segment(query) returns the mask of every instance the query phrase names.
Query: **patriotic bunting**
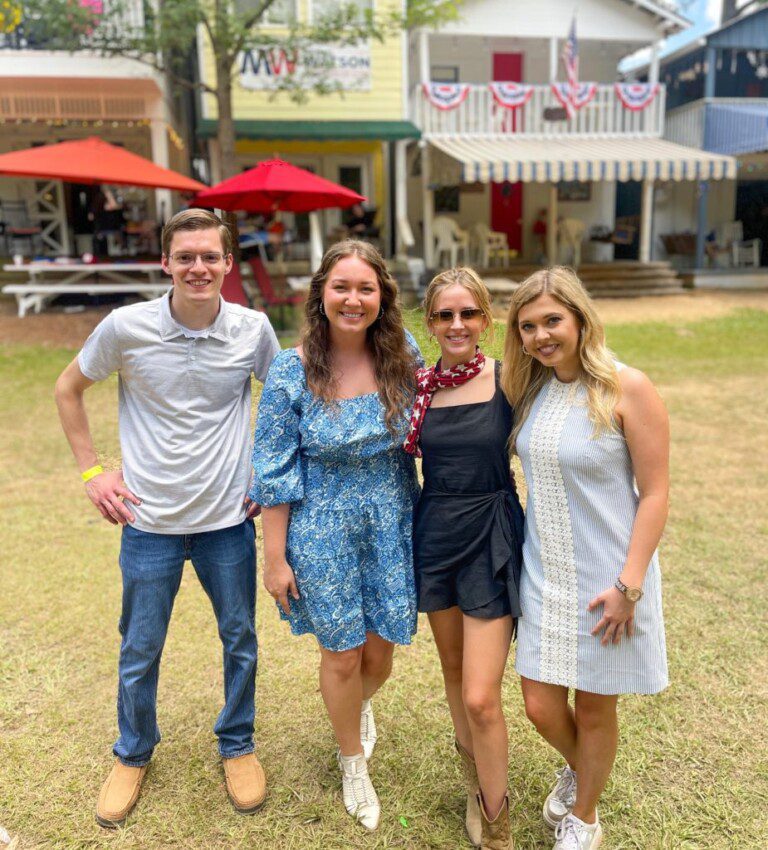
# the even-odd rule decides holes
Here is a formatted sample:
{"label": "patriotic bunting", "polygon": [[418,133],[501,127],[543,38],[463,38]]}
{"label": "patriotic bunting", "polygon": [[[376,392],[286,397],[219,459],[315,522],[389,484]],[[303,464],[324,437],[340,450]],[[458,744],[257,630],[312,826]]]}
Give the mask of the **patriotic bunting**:
{"label": "patriotic bunting", "polygon": [[515,109],[526,104],[532,96],[534,89],[533,85],[526,85],[514,82],[490,82],[489,87],[494,99],[497,104],[508,109]]}
{"label": "patriotic bunting", "polygon": [[575,113],[593,99],[597,93],[598,83],[578,83],[573,89],[569,83],[552,83],[551,86],[553,93],[562,106],[567,110],[569,117],[574,117]]}
{"label": "patriotic bunting", "polygon": [[633,83],[627,84],[619,83],[615,83],[615,90],[617,95],[624,107],[632,111],[639,111],[643,110],[654,100],[660,89],[659,84],[641,83]]}
{"label": "patriotic bunting", "polygon": [[423,90],[426,97],[433,106],[444,111],[453,109],[459,106],[467,98],[470,86],[465,83],[435,83],[431,82],[423,84]]}

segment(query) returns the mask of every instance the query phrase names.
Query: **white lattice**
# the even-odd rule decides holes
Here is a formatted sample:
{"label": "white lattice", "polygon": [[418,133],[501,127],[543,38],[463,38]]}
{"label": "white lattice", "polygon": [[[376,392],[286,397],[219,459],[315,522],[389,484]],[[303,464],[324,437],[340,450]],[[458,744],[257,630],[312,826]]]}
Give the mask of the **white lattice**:
{"label": "white lattice", "polygon": [[536,526],[541,546],[541,557],[544,574],[540,654],[540,671],[542,680],[553,684],[574,687],[577,679],[578,599],[575,556],[571,523],[565,487],[558,459],[558,452],[564,424],[575,398],[579,383],[563,384],[554,379],[532,426],[529,447],[535,497]]}

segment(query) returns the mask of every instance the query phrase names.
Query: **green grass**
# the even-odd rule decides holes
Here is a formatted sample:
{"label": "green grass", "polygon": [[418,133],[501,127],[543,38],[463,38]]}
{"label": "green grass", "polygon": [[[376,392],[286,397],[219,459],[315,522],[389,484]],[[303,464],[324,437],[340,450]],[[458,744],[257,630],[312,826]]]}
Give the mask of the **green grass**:
{"label": "green grass", "polygon": [[[84,497],[55,414],[51,385],[72,351],[0,346],[0,503],[4,506],[0,542],[0,824],[19,839],[18,847],[245,848],[461,848],[461,788],[435,650],[424,621],[412,647],[397,649],[393,676],[376,701],[380,740],[371,770],[384,807],[381,827],[375,835],[362,834],[342,811],[332,735],[317,687],[316,651],[311,638],[293,639],[263,592],[259,599],[260,668],[257,690],[257,742],[269,779],[269,801],[261,813],[249,819],[236,815],[228,805],[211,728],[222,701],[220,648],[210,607],[191,570],[184,575],[164,656],[159,697],[159,718],[163,734],[135,814],[118,834],[101,831],[92,818],[95,799],[109,766],[114,735],[120,587],[117,531],[100,519]],[[765,848],[768,749],[764,728],[768,689],[768,640],[765,627],[768,455],[765,430],[768,419],[768,312],[742,311],[700,322],[609,326],[608,341],[621,359],[649,372],[669,405],[673,432],[671,518],[661,549],[672,686],[658,697],[626,697],[621,700],[621,744],[617,764],[601,805],[607,847],[664,850]],[[510,662],[505,682],[505,706],[509,723],[513,826],[518,848],[550,848],[550,835],[540,824],[540,805],[558,761],[524,718],[517,680]],[[95,440],[104,456],[118,458],[115,379],[93,387],[87,398]],[[425,340],[416,313],[408,318],[430,361],[437,353]],[[492,350],[501,351],[502,327]]]}

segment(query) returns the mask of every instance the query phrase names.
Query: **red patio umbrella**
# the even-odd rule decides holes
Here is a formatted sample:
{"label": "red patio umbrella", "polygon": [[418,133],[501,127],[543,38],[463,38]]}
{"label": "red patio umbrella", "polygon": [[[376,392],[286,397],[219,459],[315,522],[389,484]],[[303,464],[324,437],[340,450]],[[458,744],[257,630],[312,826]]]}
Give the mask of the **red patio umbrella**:
{"label": "red patio umbrella", "polygon": [[233,211],[260,212],[266,213],[278,210],[293,212],[309,212],[325,208],[346,208],[367,199],[353,191],[279,159],[262,161],[257,166],[198,193],[193,200],[193,204]]}
{"label": "red patio umbrella", "polygon": [[140,156],[95,137],[71,141],[12,152],[0,155],[0,175],[50,179],[87,184],[114,184],[168,189],[186,192],[195,192],[205,188],[204,184],[173,171],[159,166]]}

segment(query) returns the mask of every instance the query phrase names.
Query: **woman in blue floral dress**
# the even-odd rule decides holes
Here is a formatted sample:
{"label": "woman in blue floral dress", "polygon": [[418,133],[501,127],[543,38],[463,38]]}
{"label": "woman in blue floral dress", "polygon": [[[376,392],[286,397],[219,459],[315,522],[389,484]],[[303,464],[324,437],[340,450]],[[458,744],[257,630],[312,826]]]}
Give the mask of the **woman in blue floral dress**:
{"label": "woman in blue floral dress", "polygon": [[397,288],[377,250],[367,243],[349,240],[330,247],[312,281],[308,297],[301,346],[278,353],[272,364],[261,397],[254,440],[252,500],[262,505],[265,556],[264,583],[295,634],[314,633],[320,648],[320,687],[338,743],[346,811],[372,831],[379,823],[380,806],[366,766],[377,737],[369,700],[390,674],[394,644],[409,644],[416,629],[417,612],[412,561],[412,510],[419,492],[413,459],[400,450],[415,390],[414,372],[420,360],[415,343],[407,338],[397,300]]}

